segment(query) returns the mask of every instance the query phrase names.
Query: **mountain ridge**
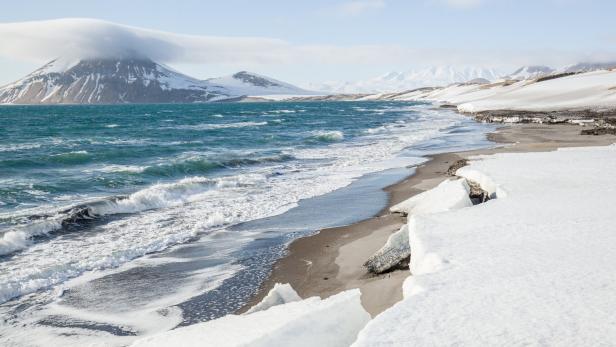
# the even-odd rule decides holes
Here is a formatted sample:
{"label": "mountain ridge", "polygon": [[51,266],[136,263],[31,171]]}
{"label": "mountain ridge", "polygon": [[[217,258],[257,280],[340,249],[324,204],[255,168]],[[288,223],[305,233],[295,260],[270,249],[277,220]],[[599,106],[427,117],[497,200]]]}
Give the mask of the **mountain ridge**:
{"label": "mountain ridge", "polygon": [[299,94],[311,95],[315,93],[268,77],[244,71],[232,75],[214,79],[202,80],[181,73],[171,68],[148,59],[125,58],[123,59],[83,59],[72,61],[60,59],[53,60],[18,81],[0,87],[0,104],[111,104],[134,103],[199,103],[216,101],[231,100],[253,95],[286,94],[294,95]]}

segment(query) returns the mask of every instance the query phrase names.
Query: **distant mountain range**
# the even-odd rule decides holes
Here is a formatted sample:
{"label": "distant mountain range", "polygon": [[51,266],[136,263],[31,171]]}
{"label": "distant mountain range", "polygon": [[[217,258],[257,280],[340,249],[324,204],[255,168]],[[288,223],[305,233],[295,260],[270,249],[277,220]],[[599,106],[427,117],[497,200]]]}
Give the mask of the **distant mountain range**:
{"label": "distant mountain range", "polygon": [[441,87],[459,83],[484,83],[502,80],[530,80],[552,75],[566,73],[576,73],[608,69],[616,66],[616,63],[578,63],[557,70],[547,66],[524,66],[517,69],[512,74],[507,74],[495,69],[476,67],[458,67],[450,66],[430,67],[418,70],[413,70],[406,72],[391,72],[375,78],[351,82],[330,82],[310,85],[311,89],[332,93],[346,94],[355,93],[386,93],[406,91],[426,87]]}
{"label": "distant mountain range", "polygon": [[130,103],[198,103],[218,101],[258,100],[250,97],[278,100],[296,96],[305,96],[331,94],[374,93],[402,92],[425,87],[439,87],[462,83],[483,84],[501,80],[532,80],[548,76],[615,68],[616,63],[578,63],[558,70],[545,66],[524,66],[507,75],[495,69],[468,67],[441,66],[403,72],[391,72],[375,78],[356,82],[332,82],[309,86],[311,91],[268,77],[244,71],[227,76],[202,80],[188,76],[148,59],[90,59],[71,61],[59,59],[47,64],[16,82],[0,87],[0,104],[107,104]]}
{"label": "distant mountain range", "polygon": [[476,79],[484,79],[490,81],[498,79],[502,74],[499,70],[475,67],[438,66],[404,72],[390,72],[372,79],[353,82],[329,82],[318,84],[310,85],[311,89],[327,92],[336,93],[359,93],[390,92],[408,90],[424,87],[450,85],[448,84],[465,82]]}
{"label": "distant mountain range", "polygon": [[267,77],[244,71],[229,76],[205,80],[200,80],[180,73],[166,66],[147,59],[90,59],[71,62],[59,59],[51,62],[16,82],[0,87],[0,104],[107,104],[130,103],[189,103],[234,100],[247,96],[274,95],[311,95],[316,93]]}

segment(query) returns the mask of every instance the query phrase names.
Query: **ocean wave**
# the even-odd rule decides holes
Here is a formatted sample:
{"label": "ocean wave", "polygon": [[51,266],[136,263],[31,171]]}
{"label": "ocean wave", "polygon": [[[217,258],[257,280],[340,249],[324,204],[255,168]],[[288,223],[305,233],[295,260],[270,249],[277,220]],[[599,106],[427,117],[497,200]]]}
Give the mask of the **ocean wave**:
{"label": "ocean wave", "polygon": [[372,135],[381,133],[387,130],[387,127],[383,126],[381,126],[374,128],[370,128],[363,131],[365,134]]}
{"label": "ocean wave", "polygon": [[59,210],[51,214],[45,215],[15,216],[16,219],[29,221],[25,224],[17,225],[11,230],[5,232],[0,240],[0,255],[6,255],[27,248],[34,238],[46,235],[59,230],[105,216],[123,214],[132,214],[149,210],[179,206],[192,202],[200,200],[202,194],[214,188],[244,187],[266,179],[260,175],[256,175],[247,180],[234,177],[225,177],[213,179],[198,176],[186,178],[175,182],[156,184],[126,196],[111,197],[87,202]]}
{"label": "ocean wave", "polygon": [[142,171],[144,174],[165,177],[171,177],[183,174],[203,174],[218,169],[231,168],[268,163],[285,162],[295,159],[295,157],[286,153],[270,156],[258,156],[252,153],[247,153],[242,156],[237,157],[219,158],[190,157],[172,162],[149,166]]}
{"label": "ocean wave", "polygon": [[115,128],[120,126],[117,124],[108,124],[104,126],[107,128]]}
{"label": "ocean wave", "polygon": [[287,114],[296,113],[296,111],[294,110],[282,109],[284,110],[273,110],[268,112],[268,113],[273,114],[282,114],[280,113]]}
{"label": "ocean wave", "polygon": [[52,155],[50,158],[52,161],[65,164],[75,164],[87,162],[92,158],[89,152],[84,150],[80,150],[78,151],[74,151]]}
{"label": "ocean wave", "polygon": [[344,133],[341,131],[315,131],[317,132],[313,132],[313,134],[311,138],[318,141],[327,142],[335,142],[340,141],[344,139]]}
{"label": "ocean wave", "polygon": [[25,150],[40,148],[42,144],[34,143],[24,143],[22,144],[18,144],[0,145],[0,152],[15,152]]}
{"label": "ocean wave", "polygon": [[222,124],[218,124],[204,123],[192,125],[182,125],[174,127],[174,129],[187,130],[208,130],[223,129],[234,128],[253,127],[267,125],[267,122],[252,122],[248,121],[246,122],[239,122]]}
{"label": "ocean wave", "polygon": [[92,172],[97,171],[95,172],[114,173],[119,173],[123,172],[128,173],[141,173],[145,171],[149,166],[126,165],[113,164],[109,164],[96,169],[84,170],[84,172]]}

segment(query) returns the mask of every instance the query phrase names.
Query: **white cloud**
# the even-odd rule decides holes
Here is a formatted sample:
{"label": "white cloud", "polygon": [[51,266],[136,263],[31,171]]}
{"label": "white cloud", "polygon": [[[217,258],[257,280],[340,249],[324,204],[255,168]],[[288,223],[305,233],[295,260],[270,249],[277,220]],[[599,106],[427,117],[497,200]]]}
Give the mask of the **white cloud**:
{"label": "white cloud", "polygon": [[356,16],[362,14],[366,12],[380,9],[386,6],[385,0],[352,0],[341,4],[337,8],[337,12],[343,15],[352,16]]}
{"label": "white cloud", "polygon": [[54,20],[0,24],[0,36],[2,40],[0,47],[0,56],[30,60],[45,60],[58,57],[77,58],[108,58],[147,57],[158,61],[171,62],[217,63],[231,60],[238,62],[247,61],[277,62],[289,52],[289,44],[281,40],[269,38],[247,37],[227,37],[184,35],[132,27],[94,19],[58,19]]}
{"label": "white cloud", "polygon": [[488,66],[534,64],[560,65],[598,57],[605,59],[616,56],[611,49],[604,52],[587,52],[581,57],[580,52],[551,50],[531,51],[513,48],[507,51],[500,50],[458,49],[444,47],[429,49],[392,44],[364,45],[298,45],[279,39],[263,37],[232,37],[185,35],[128,26],[92,19],[60,19],[55,20],[0,24],[0,57],[15,61],[28,61],[40,63],[56,58],[103,58],[146,57],[156,61],[178,65],[206,66],[212,69],[240,69],[253,68],[279,71],[284,69],[309,71],[305,75],[313,75],[317,72],[331,70],[357,71],[377,68],[383,71],[408,68],[419,65],[477,65]]}

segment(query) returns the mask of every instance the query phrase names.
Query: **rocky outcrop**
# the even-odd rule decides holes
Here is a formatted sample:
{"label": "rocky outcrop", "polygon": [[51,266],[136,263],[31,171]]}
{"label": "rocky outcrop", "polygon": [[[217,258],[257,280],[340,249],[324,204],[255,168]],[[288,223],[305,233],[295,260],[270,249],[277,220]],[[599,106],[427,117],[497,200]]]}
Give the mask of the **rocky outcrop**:
{"label": "rocky outcrop", "polygon": [[404,225],[400,230],[390,236],[385,245],[369,258],[363,265],[369,272],[376,274],[380,274],[397,269],[408,269],[411,253],[409,239],[408,226]]}
{"label": "rocky outcrop", "polygon": [[613,122],[616,118],[616,110],[595,111],[593,110],[567,111],[536,112],[524,111],[499,110],[493,111],[486,111],[470,114],[475,120],[486,123],[526,123],[549,124],[562,124],[593,125],[602,126],[601,124]]}

